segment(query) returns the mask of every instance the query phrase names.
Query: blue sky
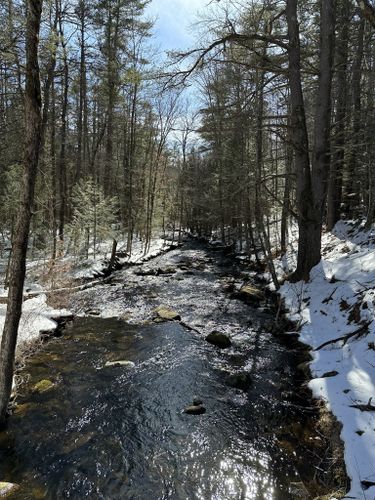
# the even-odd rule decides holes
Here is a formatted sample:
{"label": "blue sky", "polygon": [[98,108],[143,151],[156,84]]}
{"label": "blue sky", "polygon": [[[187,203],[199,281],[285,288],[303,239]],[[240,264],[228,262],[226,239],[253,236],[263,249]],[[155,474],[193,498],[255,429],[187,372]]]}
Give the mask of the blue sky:
{"label": "blue sky", "polygon": [[190,47],[194,44],[194,39],[189,28],[196,18],[196,14],[198,10],[204,8],[207,4],[209,0],[153,0],[147,10],[147,14],[153,18],[157,18],[155,23],[154,30],[156,41],[162,50],[183,49]]}

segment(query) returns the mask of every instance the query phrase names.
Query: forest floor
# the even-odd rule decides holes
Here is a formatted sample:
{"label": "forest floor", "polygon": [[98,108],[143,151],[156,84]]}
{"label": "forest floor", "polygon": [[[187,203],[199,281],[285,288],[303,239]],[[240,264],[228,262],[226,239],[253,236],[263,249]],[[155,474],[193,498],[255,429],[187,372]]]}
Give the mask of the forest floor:
{"label": "forest floor", "polygon": [[[338,222],[333,232],[323,234],[323,258],[320,264],[313,269],[310,282],[290,283],[286,281],[279,291],[285,302],[289,319],[296,323],[300,331],[300,341],[311,347],[312,360],[309,364],[312,379],[308,384],[316,398],[323,400],[342,425],[341,437],[344,443],[347,472],[351,480],[351,489],[345,498],[374,500],[375,496],[375,229],[366,232],[362,223],[348,222]],[[297,238],[289,246],[288,254],[275,262],[280,276],[292,270],[296,259]]]}

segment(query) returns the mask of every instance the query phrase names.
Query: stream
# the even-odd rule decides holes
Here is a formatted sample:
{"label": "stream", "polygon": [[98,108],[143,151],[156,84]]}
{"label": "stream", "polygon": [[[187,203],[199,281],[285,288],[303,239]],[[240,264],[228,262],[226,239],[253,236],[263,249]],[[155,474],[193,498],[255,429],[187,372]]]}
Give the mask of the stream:
{"label": "stream", "polygon": [[[138,268],[134,267],[115,272],[109,283],[78,294],[71,299],[70,306],[75,313],[91,312],[91,316],[79,317],[65,331],[61,338],[52,339],[28,361],[23,371],[26,381],[18,398],[18,408],[11,418],[6,432],[0,433],[0,479],[20,484],[18,499],[125,499],[148,500],[175,499],[230,500],[248,499],[281,500],[293,498],[290,493],[291,483],[300,481],[310,464],[299,456],[298,439],[289,438],[292,426],[306,429],[313,428],[307,412],[300,410],[309,403],[296,394],[295,388],[302,376],[295,367],[301,362],[301,349],[288,346],[268,332],[277,312],[271,302],[251,306],[229,293],[234,280],[239,284],[254,275],[246,265],[193,240],[181,248],[167,253]],[[159,304],[177,310],[183,321],[196,330],[189,329],[178,321],[152,322],[152,312]],[[219,330],[231,336],[232,346],[222,350],[203,339],[211,330]],[[251,381],[248,387],[236,389],[227,382],[232,373],[245,373]],[[206,410],[202,415],[184,414],[184,408],[191,404],[195,396],[201,399]],[[44,379],[52,381],[53,387],[42,393],[33,392],[34,385]],[[107,361],[130,360],[135,366],[106,366]]]}

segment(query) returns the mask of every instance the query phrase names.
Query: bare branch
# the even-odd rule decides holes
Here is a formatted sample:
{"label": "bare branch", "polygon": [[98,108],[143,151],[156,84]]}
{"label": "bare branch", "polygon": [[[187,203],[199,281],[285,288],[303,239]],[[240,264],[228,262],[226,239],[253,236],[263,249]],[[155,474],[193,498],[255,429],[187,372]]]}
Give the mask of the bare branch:
{"label": "bare branch", "polygon": [[364,18],[375,28],[375,7],[371,5],[371,3],[367,0],[357,0],[357,3],[359,7]]}

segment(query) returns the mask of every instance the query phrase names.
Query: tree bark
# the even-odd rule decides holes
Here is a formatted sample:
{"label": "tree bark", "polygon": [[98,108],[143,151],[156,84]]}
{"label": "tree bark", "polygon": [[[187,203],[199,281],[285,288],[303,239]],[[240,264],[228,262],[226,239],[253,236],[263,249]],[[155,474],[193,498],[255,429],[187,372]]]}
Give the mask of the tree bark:
{"label": "tree bark", "polygon": [[7,408],[11,393],[14,368],[14,361],[18,329],[22,309],[23,289],[25,275],[27,250],[32,207],[34,196],[34,190],[40,152],[41,134],[41,100],[38,58],[38,45],[42,5],[42,0],[27,0],[26,48],[26,81],[25,104],[26,133],[24,167],[20,205],[16,223],[10,269],[10,282],[7,309],[1,344],[0,359],[0,423],[5,424]]}
{"label": "tree bark", "polygon": [[311,269],[321,261],[321,240],[323,209],[326,193],[328,169],[329,129],[330,123],[332,63],[334,36],[334,0],[324,0],[321,4],[320,71],[315,116],[315,132],[313,162],[311,169],[309,154],[309,145],[306,121],[304,99],[302,90],[300,41],[297,11],[297,0],[288,0],[286,8],[289,42],[289,74],[291,109],[291,118],[292,140],[295,153],[295,161],[297,180],[296,198],[297,198],[299,233],[297,267],[290,279],[294,281],[309,279]]}

